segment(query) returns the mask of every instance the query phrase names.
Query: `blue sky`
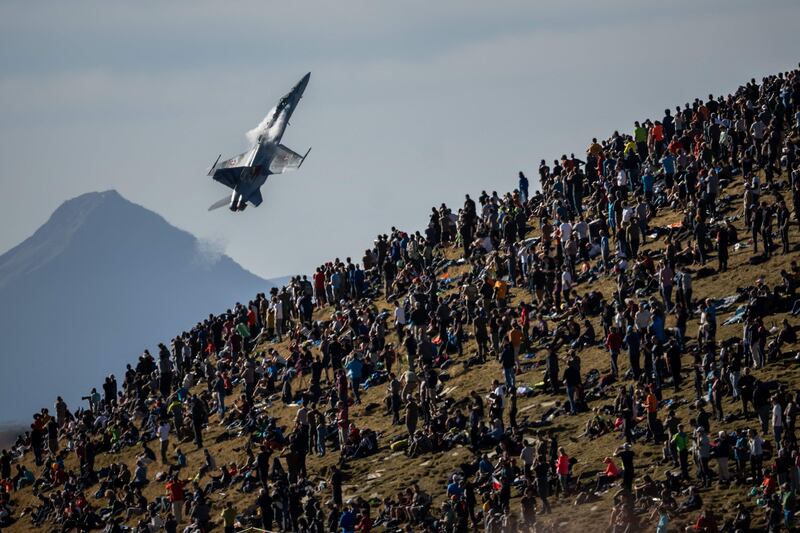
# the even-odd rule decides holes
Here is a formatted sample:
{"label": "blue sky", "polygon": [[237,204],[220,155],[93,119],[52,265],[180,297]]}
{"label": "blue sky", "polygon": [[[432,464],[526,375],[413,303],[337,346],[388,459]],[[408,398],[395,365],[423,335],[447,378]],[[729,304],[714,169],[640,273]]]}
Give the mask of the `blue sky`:
{"label": "blue sky", "polygon": [[[348,2],[32,2],[8,0],[0,4],[0,218],[0,252],[29,236],[63,200],[89,191],[113,188],[225,251],[255,273],[267,277],[307,271],[332,256],[359,255],[376,234],[394,225],[420,230],[431,206],[444,202],[460,205],[464,193],[513,189],[518,169],[534,174],[539,158],[553,159],[568,151],[583,152],[589,138],[631,128],[633,120],[661,116],[662,110],[710,93],[727,93],[746,80],[798,65],[800,4],[790,1],[642,1],[474,2],[470,1]],[[227,192],[204,174],[219,153],[229,157],[246,147],[244,135],[307,70],[313,77],[283,141],[298,152],[315,147],[301,171],[268,181],[262,207],[234,215],[224,210],[208,213],[205,208]]]}

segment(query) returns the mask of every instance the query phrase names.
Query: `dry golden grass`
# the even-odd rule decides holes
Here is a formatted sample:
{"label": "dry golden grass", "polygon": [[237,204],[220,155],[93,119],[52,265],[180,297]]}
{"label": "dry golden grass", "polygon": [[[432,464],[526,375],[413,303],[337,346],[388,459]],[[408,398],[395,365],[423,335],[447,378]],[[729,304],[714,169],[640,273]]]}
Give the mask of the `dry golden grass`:
{"label": "dry golden grass", "polygon": [[[368,499],[394,494],[415,482],[435,497],[437,504],[443,499],[448,475],[472,456],[465,446],[443,453],[408,459],[402,452],[392,452],[387,444],[405,432],[404,427],[392,425],[381,404],[386,387],[377,386],[362,394],[363,403],[351,409],[351,418],[361,427],[368,427],[380,433],[380,451],[371,457],[347,462],[343,469],[345,476],[344,497],[358,496]],[[694,299],[730,295],[739,286],[750,286],[759,275],[771,286],[780,282],[779,270],[798,257],[795,247],[789,256],[776,256],[765,264],[753,267],[749,262],[751,250],[731,251],[728,272],[694,280]],[[565,416],[555,418],[552,426],[561,445],[580,460],[574,472],[592,474],[601,469],[603,457],[612,453],[620,443],[619,434],[609,434],[592,441],[577,437],[583,430],[588,414],[573,417]],[[562,531],[602,531],[608,523],[612,491],[608,491],[598,502],[574,507],[571,500],[554,501],[554,514],[539,519],[559,526]],[[493,378],[503,379],[500,364],[491,361],[465,371],[459,363],[450,367],[449,396],[458,402],[474,390],[487,395]],[[702,491],[702,497],[714,510],[729,516],[737,503],[748,503],[745,489],[734,484],[729,487],[714,487]],[[205,437],[206,444],[217,461],[242,462],[245,453],[234,449],[243,445],[242,438],[214,445],[214,438],[221,430],[214,415]],[[667,467],[660,465],[660,447],[652,444],[635,444],[637,477],[648,473],[662,479]],[[786,359],[755,372],[760,379],[780,379],[794,389],[800,382],[800,366],[792,359]],[[519,398],[517,420],[536,419],[555,401],[562,401],[565,397],[540,393],[530,398]],[[580,353],[584,373],[594,368],[604,373],[611,369],[607,352],[598,348],[589,348]],[[311,478],[325,478],[329,467],[338,461],[338,453],[330,453],[323,458],[309,457],[307,462]],[[135,450],[126,450],[117,455],[103,454],[96,459],[98,468],[113,462],[125,462],[133,470]],[[254,496],[237,493],[212,494],[212,502],[231,497],[237,509],[242,510],[252,503]],[[188,458],[188,477],[192,477],[202,462],[202,453],[189,443],[183,448]],[[269,411],[285,425],[291,426],[295,409],[276,403]],[[605,277],[591,286],[580,286],[581,291],[595,289],[610,297],[615,282]],[[36,502],[29,487],[14,495],[19,510]],[[542,380],[542,371],[529,370],[518,377],[518,383],[532,384]],[[741,335],[741,325],[719,327],[718,339]],[[163,484],[153,482],[143,491],[148,500],[163,493]],[[674,221],[678,217],[672,211],[663,211],[652,223],[658,225]],[[690,375],[677,398],[695,399]],[[29,518],[23,517],[7,531],[26,531],[31,529]],[[529,298],[525,291],[516,288],[511,296],[513,305]],[[724,191],[737,196],[733,209],[741,210],[741,188]],[[678,416],[686,422],[690,419],[689,407],[685,405],[677,409]],[[740,423],[728,425],[712,422],[712,430],[740,428]],[[729,400],[724,403],[726,412],[736,411],[740,406]],[[474,341],[465,344],[465,358],[475,352]],[[781,314],[768,318],[767,325],[778,323],[786,316]],[[649,241],[644,249],[662,248],[662,241]],[[695,519],[694,515],[673,519],[673,525]],[[740,219],[735,224],[741,238],[747,235]],[[315,318],[327,318],[331,312],[327,310],[316,311]],[[687,334],[694,337],[697,329],[696,321],[690,324]],[[464,266],[451,270],[451,276],[459,275],[468,268]],[[793,227],[791,236],[795,243],[800,239],[800,233]],[[458,256],[456,249],[443,252],[449,259]],[[512,504],[517,511],[519,495],[514,490]],[[71,454],[67,461],[68,469],[77,466]],[[286,342],[271,346],[281,351],[287,349]],[[380,300],[375,303],[381,308],[390,308],[387,302]],[[763,523],[761,513],[754,511],[756,523]],[[624,355],[620,358],[622,373],[627,369]],[[689,370],[690,362],[684,355],[684,371]],[[219,513],[220,506],[214,505],[213,518]],[[671,389],[664,389],[664,398],[670,397]],[[596,330],[602,331],[599,320],[595,318]],[[156,469],[153,465],[149,473],[152,480]],[[31,458],[26,456],[27,466],[32,467]],[[728,314],[721,314],[719,323],[725,320]],[[789,316],[790,322],[796,325],[797,321]],[[393,332],[389,341],[396,342]]]}

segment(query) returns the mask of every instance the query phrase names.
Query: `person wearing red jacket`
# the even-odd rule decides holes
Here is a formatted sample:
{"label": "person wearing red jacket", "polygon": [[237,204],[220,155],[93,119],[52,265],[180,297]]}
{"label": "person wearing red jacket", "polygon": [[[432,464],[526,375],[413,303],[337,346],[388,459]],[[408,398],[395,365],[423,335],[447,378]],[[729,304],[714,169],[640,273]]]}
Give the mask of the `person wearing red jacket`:
{"label": "person wearing red jacket", "polygon": [[561,488],[565,495],[569,495],[570,458],[563,447],[558,447],[558,456],[556,462],[556,471]]}
{"label": "person wearing red jacket", "polygon": [[609,331],[605,344],[606,348],[609,350],[611,359],[611,372],[616,378],[618,375],[618,369],[617,360],[623,342],[623,338],[618,327],[612,326]]}
{"label": "person wearing red jacket", "polygon": [[182,519],[185,496],[184,488],[187,482],[176,477],[173,475],[165,485],[165,489],[168,499],[171,504],[171,509],[177,523],[181,523]]}
{"label": "person wearing red jacket", "polygon": [[610,457],[605,457],[603,461],[605,465],[605,470],[602,472],[597,474],[597,482],[595,490],[598,491],[604,490],[619,477],[619,472],[618,468],[614,462]]}

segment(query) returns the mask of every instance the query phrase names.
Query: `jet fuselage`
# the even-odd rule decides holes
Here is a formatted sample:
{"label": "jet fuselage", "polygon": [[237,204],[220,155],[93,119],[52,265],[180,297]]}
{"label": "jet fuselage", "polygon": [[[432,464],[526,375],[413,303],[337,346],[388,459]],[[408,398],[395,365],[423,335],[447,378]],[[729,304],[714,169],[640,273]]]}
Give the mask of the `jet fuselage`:
{"label": "jet fuselage", "polygon": [[[282,149],[286,151],[280,144],[289,121],[301,98],[310,79],[309,72],[283,97],[256,129],[257,137],[250,150],[219,165],[215,165],[210,173],[216,180],[224,183],[223,174],[233,169],[238,169],[238,175],[235,183],[229,183],[232,189],[229,206],[232,211],[243,211],[249,201],[257,206],[260,201],[260,188],[271,174],[280,173],[281,169],[272,168],[275,159]],[[257,197],[259,201],[253,201]]]}

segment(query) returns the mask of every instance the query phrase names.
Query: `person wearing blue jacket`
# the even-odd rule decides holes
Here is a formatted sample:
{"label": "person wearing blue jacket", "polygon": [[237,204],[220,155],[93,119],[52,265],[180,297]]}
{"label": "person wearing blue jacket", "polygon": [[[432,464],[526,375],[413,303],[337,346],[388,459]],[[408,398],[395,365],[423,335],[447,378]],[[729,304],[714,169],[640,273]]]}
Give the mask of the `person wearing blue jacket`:
{"label": "person wearing blue jacket", "polygon": [[352,511],[351,506],[347,505],[340,516],[339,525],[341,529],[341,533],[354,533],[357,521],[356,516]]}
{"label": "person wearing blue jacket", "polygon": [[626,334],[622,342],[627,346],[629,358],[629,364],[635,380],[638,380],[641,373],[640,360],[640,355],[641,339],[637,330],[632,326],[627,326]]}
{"label": "person wearing blue jacket", "polygon": [[523,203],[528,201],[529,181],[528,179],[521,170],[519,173],[519,182],[518,186]]}
{"label": "person wearing blue jacket", "polygon": [[667,152],[661,160],[662,169],[664,174],[665,183],[667,187],[672,187],[674,181],[675,167],[675,157],[669,152]]}
{"label": "person wearing blue jacket", "polygon": [[608,235],[605,231],[602,231],[600,241],[600,247],[602,259],[603,264],[604,272],[608,273],[610,269],[610,251]]}
{"label": "person wearing blue jacket", "polygon": [[365,280],[364,271],[357,264],[352,274],[352,283],[355,288],[356,295],[359,299],[364,295],[365,289]]}
{"label": "person wearing blue jacket", "polygon": [[353,357],[344,365],[347,372],[347,376],[349,379],[356,403],[360,404],[360,398],[359,389],[362,377],[363,364],[357,357]]}
{"label": "person wearing blue jacket", "polygon": [[642,185],[645,198],[649,201],[651,201],[653,197],[654,189],[654,183],[655,179],[651,171],[648,169],[642,174],[641,179]]}
{"label": "person wearing blue jacket", "polygon": [[662,343],[666,341],[666,336],[664,326],[664,316],[660,313],[656,313],[653,317],[651,328],[658,341],[662,342]]}
{"label": "person wearing blue jacket", "polygon": [[746,432],[740,429],[737,433],[734,449],[734,456],[736,463],[736,471],[737,479],[743,481],[746,476],[747,467],[750,456],[749,450],[750,444]]}

